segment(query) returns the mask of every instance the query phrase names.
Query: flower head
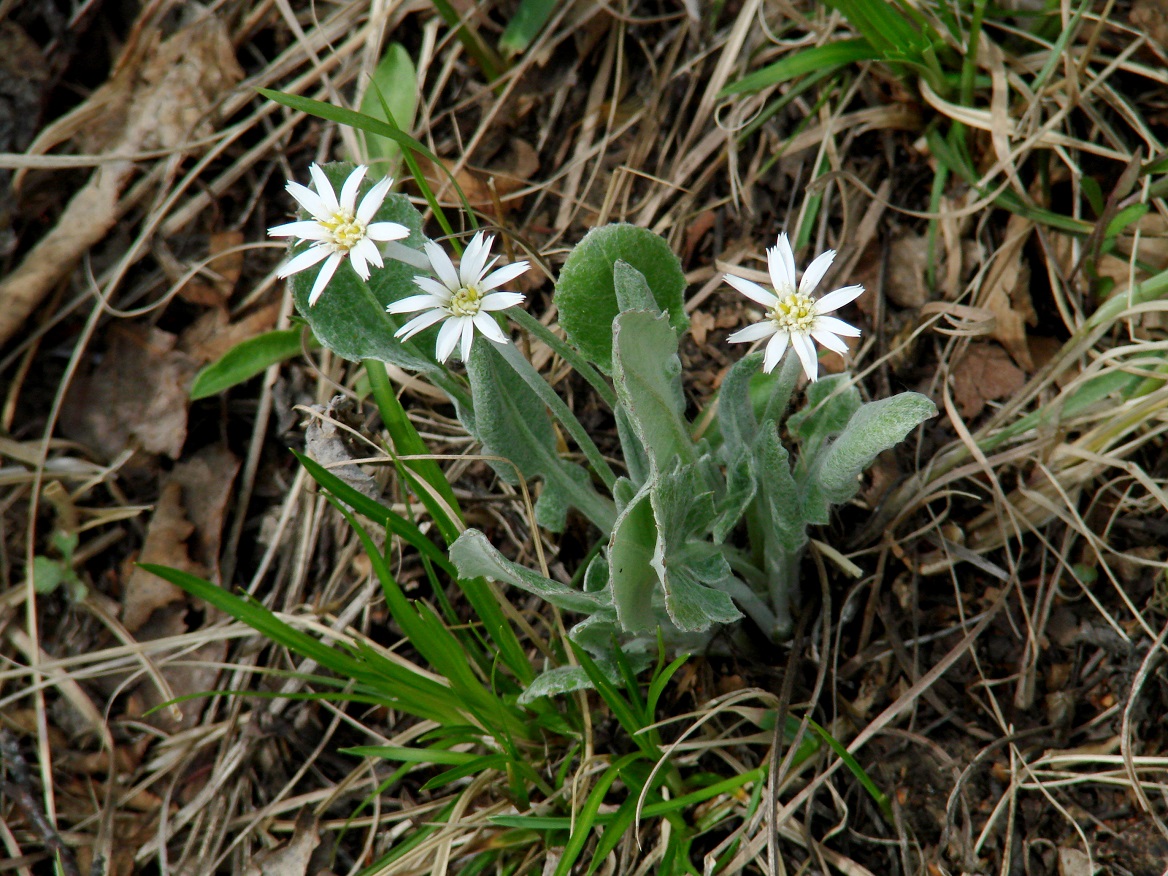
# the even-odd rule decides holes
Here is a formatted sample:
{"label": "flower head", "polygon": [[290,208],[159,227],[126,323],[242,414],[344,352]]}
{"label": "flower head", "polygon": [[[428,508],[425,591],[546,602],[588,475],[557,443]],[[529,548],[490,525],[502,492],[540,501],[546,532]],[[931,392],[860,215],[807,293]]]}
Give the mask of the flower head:
{"label": "flower head", "polygon": [[495,343],[507,343],[507,339],[490,313],[521,303],[525,296],[519,293],[494,290],[525,272],[529,266],[527,261],[516,262],[487,273],[499,258],[489,258],[493,239],[479,231],[465,248],[458,270],[440,246],[432,241],[426,241],[425,250],[436,279],[427,275],[415,276],[414,281],[425,293],[391,303],[386,309],[393,314],[424,311],[403,325],[394,335],[404,340],[441,321],[446,320],[438,333],[435,358],[444,363],[461,340],[460,356],[465,363],[469,356],[475,328]]}
{"label": "flower head", "polygon": [[847,354],[847,347],[841,337],[860,337],[860,330],[839,319],[825,315],[854,300],[865,290],[862,285],[844,286],[815,299],[812,294],[830,266],[836,254],[834,250],[826,251],[814,259],[804,272],[800,282],[796,286],[796,271],[792,249],[787,234],[781,233],[776,246],[767,250],[769,275],[774,286],[773,292],[747,279],[730,274],[725,275],[725,281],[749,298],[766,307],[764,319],[734,333],[728,339],[729,343],[750,342],[770,337],[765,353],[763,371],[769,373],[780,361],[789,344],[794,348],[809,379],[815,381],[818,375],[818,362],[812,339],[828,349],[841,354]]}
{"label": "flower head", "polygon": [[407,227],[398,223],[371,221],[383,203],[393,181],[388,176],[376,184],[357,206],[356,202],[359,186],[368,168],[357,166],[344,182],[338,198],[323,170],[315,163],[309,167],[316,191],[293,181],[287,183],[286,189],[313,218],[271,227],[268,233],[276,237],[293,237],[313,242],[311,247],[292,258],[276,272],[278,277],[285,278],[325,260],[309,294],[309,306],[314,305],[328,284],[343,259],[348,255],[355,271],[364,281],[370,277],[369,262],[381,268],[383,261],[376,242],[404,239],[410,233]]}

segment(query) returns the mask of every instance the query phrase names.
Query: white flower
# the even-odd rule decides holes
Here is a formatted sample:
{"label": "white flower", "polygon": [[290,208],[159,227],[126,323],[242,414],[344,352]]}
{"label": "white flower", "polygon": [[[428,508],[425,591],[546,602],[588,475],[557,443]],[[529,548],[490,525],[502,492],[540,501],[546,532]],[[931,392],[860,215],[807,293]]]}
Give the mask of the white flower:
{"label": "white flower", "polygon": [[465,363],[469,356],[475,328],[495,343],[507,343],[507,339],[491,314],[523,302],[525,296],[519,293],[494,290],[525,272],[529,266],[527,261],[516,262],[486,274],[499,258],[489,259],[493,238],[478,232],[467,246],[457,270],[441,246],[429,240],[425,244],[426,254],[437,280],[429,276],[415,276],[414,281],[426,294],[412,296],[389,304],[387,311],[394,314],[425,311],[403,325],[394,335],[404,340],[442,320],[447,320],[438,333],[435,356],[444,363],[461,340],[460,356]]}
{"label": "white flower", "polygon": [[815,381],[818,375],[818,362],[812,339],[828,349],[841,354],[849,352],[842,337],[860,337],[860,330],[839,319],[825,315],[856,299],[865,290],[862,285],[845,286],[816,299],[810,297],[830,266],[836,254],[834,250],[826,251],[813,260],[796,287],[796,271],[792,249],[787,234],[781,233],[775,247],[767,250],[768,267],[771,280],[775,287],[773,292],[745,278],[726,273],[724,280],[746,296],[768,308],[763,319],[734,333],[728,339],[729,343],[750,342],[770,337],[765,353],[763,371],[769,373],[780,361],[789,344],[794,348],[809,379]]}
{"label": "white flower", "polygon": [[309,294],[309,306],[314,305],[328,284],[343,259],[348,255],[355,271],[363,281],[370,277],[369,262],[381,268],[383,261],[376,241],[392,241],[407,237],[410,232],[406,226],[392,222],[371,222],[385,199],[393,180],[386,176],[365,195],[358,208],[356,201],[359,186],[367,170],[365,166],[357,166],[342,185],[339,201],[324,171],[315,162],[309,169],[317,192],[292,180],[287,183],[287,190],[311,216],[310,220],[297,221],[270,228],[268,234],[277,237],[294,237],[314,243],[311,247],[291,259],[277,273],[278,277],[285,278],[325,260]]}

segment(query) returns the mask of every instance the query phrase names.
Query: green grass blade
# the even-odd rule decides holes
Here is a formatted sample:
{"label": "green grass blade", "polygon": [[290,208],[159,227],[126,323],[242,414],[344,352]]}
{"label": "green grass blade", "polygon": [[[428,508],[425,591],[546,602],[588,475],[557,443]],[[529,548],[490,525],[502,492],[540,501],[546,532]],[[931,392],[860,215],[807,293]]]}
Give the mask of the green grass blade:
{"label": "green grass blade", "polygon": [[444,552],[419,530],[417,526],[378,502],[361,493],[330,472],[308,456],[293,450],[291,451],[319,485],[362,516],[379,524],[419,551],[422,555],[445,571],[453,578],[457,578],[457,571]]}
{"label": "green grass blade", "polygon": [[[397,455],[424,456],[431,453],[406,414],[390,383],[384,362],[366,359],[363,363],[383,422],[389,434]],[[430,492],[422,488],[414,490],[434,518],[447,545],[456,539],[464,527],[460,509],[451,487],[437,462],[432,459],[412,459],[402,463],[408,471],[412,470],[434,489],[443,502],[436,502]]]}
{"label": "green grass blade", "polygon": [[719,94],[720,98],[751,93],[810,74],[826,75],[840,68],[853,63],[880,59],[882,55],[868,40],[861,38],[843,40],[801,51],[785,57],[724,87]]}
{"label": "green grass blade", "polygon": [[892,811],[888,797],[877,786],[847,749],[822,727],[809,718],[807,722],[810,729],[817,735],[836,753],[873,799],[889,822],[893,821]]}
{"label": "green grass blade", "polygon": [[642,756],[635,752],[622,756],[608,768],[592,789],[583,807],[577,815],[574,827],[553,876],[567,876],[584,848],[596,823],[600,808],[609,790],[624,768]]}

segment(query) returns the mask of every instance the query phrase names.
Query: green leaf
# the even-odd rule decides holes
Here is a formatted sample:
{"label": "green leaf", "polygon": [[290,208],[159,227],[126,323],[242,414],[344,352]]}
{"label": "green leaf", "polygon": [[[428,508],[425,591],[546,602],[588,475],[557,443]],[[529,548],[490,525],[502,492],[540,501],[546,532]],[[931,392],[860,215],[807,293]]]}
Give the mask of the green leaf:
{"label": "green leaf", "polygon": [[643,274],[625,261],[618,259],[614,266],[614,288],[620,312],[638,310],[656,313],[661,312],[654,298],[651,290]]}
{"label": "green leaf", "polygon": [[734,461],[727,463],[726,468],[727,475],[725,489],[716,502],[717,518],[713,524],[712,533],[714,541],[719,543],[723,542],[738,523],[754,498],[758,487],[750,452],[745,448]]}
{"label": "green leaf", "polygon": [[627,224],[614,224],[593,229],[575,247],[562,268],[554,298],[560,314],[560,323],[569,340],[607,374],[612,374],[612,322],[620,310],[615,289],[615,266],[618,260],[625,262],[644,276],[659,309],[669,312],[671,324],[678,333],[689,327],[683,304],[685,281],[679,261],[663,238],[645,229]]}
{"label": "green leaf", "polygon": [[788,451],[782,444],[775,426],[768,426],[759,435],[755,443],[753,456],[754,480],[758,486],[767,530],[764,538],[774,538],[786,553],[794,555],[802,549],[807,540],[798,487],[791,470]]}
{"label": "green leaf", "polygon": [[[393,123],[407,132],[412,128],[416,110],[418,91],[417,73],[412,59],[403,45],[395,42],[388,45],[372,76],[372,81],[361,103],[360,112],[380,121]],[[395,173],[401,154],[401,147],[391,139],[365,133],[366,160],[370,163],[379,163],[384,174],[391,175]],[[385,111],[386,106],[389,111],[388,117]]]}
{"label": "green leaf", "polygon": [[636,439],[648,454],[651,468],[657,471],[664,470],[676,456],[688,463],[694,461],[696,453],[684,415],[685,404],[680,381],[681,365],[677,355],[677,336],[666,317],[643,311],[630,311],[619,315],[612,324],[613,352],[613,374],[619,403],[627,413]]}
{"label": "green leaf", "polygon": [[805,500],[805,514],[809,523],[827,524],[829,505],[842,503],[852,498],[859,489],[858,477],[879,453],[900,443],[910,431],[938,413],[935,404],[921,393],[905,392],[892,397],[864,404],[853,415],[841,435],[819,455],[812,471]]}
{"label": "green leaf", "polygon": [[657,534],[647,483],[622,510],[615,523],[609,543],[608,558],[612,598],[622,630],[631,632],[656,629],[657,619],[653,607],[653,595],[658,583],[657,575],[651,564],[656,546]]}
{"label": "green leaf", "polygon": [[717,516],[711,493],[707,491],[696,465],[683,466],[678,462],[653,483],[650,496],[657,529],[657,541],[651,562],[665,595],[666,610],[675,625],[685,632],[703,632],[716,623],[731,623],[742,617],[729,595],[718,586],[732,575],[729,566],[719,547],[708,539]]}
{"label": "green leaf", "polygon": [[[217,361],[204,367],[196,376],[190,390],[191,399],[196,400],[212,396],[241,383],[261,373],[270,366],[294,357],[301,353],[301,329],[288,329],[268,332],[241,342],[226,353]],[[310,349],[317,345],[311,337],[308,343]]]}
{"label": "green leaf", "polygon": [[67,571],[60,562],[45,556],[38,555],[33,558],[32,572],[33,586],[37,593],[44,595],[52,593],[59,586],[68,579]]}
{"label": "green leaf", "polygon": [[749,394],[751,379],[760,370],[764,357],[762,350],[748,354],[736,362],[728,371],[719,390],[719,405],[717,414],[727,457],[734,458],[745,448],[752,444],[758,425]]}
{"label": "green leaf", "polygon": [[557,7],[557,0],[521,0],[517,10],[508,23],[499,41],[499,46],[505,57],[512,57],[526,50],[544,26]]}
{"label": "green leaf", "polygon": [[467,529],[450,548],[450,557],[461,575],[468,577],[482,576],[510,585],[539,597],[562,609],[590,614],[611,604],[607,593],[592,593],[576,590],[565,584],[545,577],[505,558],[489,541],[483,533],[474,529]]}
{"label": "green leaf", "polygon": [[[553,502],[551,509],[567,504],[578,509],[603,532],[610,532],[616,515],[614,504],[595,490],[586,472],[579,466],[560,457],[553,425],[544,402],[505,360],[492,342],[480,337],[475,341],[467,368],[475,404],[475,434],[483,443],[485,453],[500,456],[513,462],[525,479],[540,477],[544,482],[544,491],[555,494],[544,502]],[[497,464],[494,469],[509,483],[516,483],[515,471],[509,465]],[[549,522],[556,522],[554,513]]]}
{"label": "green leaf", "polygon": [[787,428],[801,440],[803,457],[813,458],[827,439],[842,432],[851,418],[860,407],[862,400],[851,376],[847,373],[829,376],[808,384],[805,407],[788,418]]}

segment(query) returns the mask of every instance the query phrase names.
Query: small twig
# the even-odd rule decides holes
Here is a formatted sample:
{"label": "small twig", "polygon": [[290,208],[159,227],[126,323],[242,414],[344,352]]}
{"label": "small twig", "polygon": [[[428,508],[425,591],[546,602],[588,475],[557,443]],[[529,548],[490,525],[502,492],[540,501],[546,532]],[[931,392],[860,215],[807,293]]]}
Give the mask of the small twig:
{"label": "small twig", "polygon": [[45,846],[56,854],[62,871],[67,876],[82,876],[73,852],[63,841],[38,804],[32,789],[30,772],[16,739],[6,728],[0,727],[0,762],[6,763],[11,780],[0,780],[0,796],[7,796],[22,810],[32,827],[40,836]]}

